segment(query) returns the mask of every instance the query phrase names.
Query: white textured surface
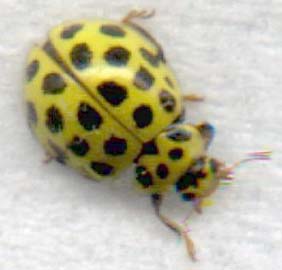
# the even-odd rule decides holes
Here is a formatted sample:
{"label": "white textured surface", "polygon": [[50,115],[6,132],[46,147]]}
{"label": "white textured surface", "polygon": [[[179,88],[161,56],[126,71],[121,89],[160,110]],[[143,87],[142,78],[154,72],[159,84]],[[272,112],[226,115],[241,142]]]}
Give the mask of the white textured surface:
{"label": "white textured surface", "polygon": [[[0,117],[1,133],[0,170],[1,174],[0,201],[0,270],[90,269],[105,270],[122,270],[218,269],[282,269],[282,208],[281,204],[282,190],[281,152],[282,114],[282,0],[190,0],[176,1],[128,0],[112,1],[92,0],[68,1],[14,0],[1,0],[0,49]],[[195,264],[188,259],[183,246],[172,232],[162,225],[154,215],[147,197],[134,192],[130,183],[132,172],[125,173],[120,180],[113,183],[96,184],[79,176],[55,163],[46,166],[41,163],[43,153],[27,129],[22,107],[22,77],[26,52],[32,43],[43,38],[48,28],[66,19],[101,16],[119,18],[132,7],[153,7],[157,8],[157,17],[141,23],[159,39],[171,64],[177,73],[184,91],[193,90],[208,97],[205,103],[191,105],[188,109],[189,120],[193,122],[208,120],[217,126],[217,136],[211,148],[211,153],[232,163],[248,151],[267,148],[275,151],[272,163],[254,163],[237,170],[235,185],[220,189],[213,198],[215,202],[214,207],[206,208],[202,216],[192,215],[190,222],[191,233],[197,246],[199,262]],[[165,212],[181,221],[191,208],[171,195],[165,205]]]}

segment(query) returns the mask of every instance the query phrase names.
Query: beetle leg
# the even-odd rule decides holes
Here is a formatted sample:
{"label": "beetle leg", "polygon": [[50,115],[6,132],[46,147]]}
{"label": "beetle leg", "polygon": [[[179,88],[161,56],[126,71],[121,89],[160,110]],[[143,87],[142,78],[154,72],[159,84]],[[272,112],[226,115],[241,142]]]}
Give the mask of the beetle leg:
{"label": "beetle leg", "polygon": [[134,9],[130,11],[122,18],[122,20],[123,23],[128,23],[132,21],[132,20],[136,18],[147,19],[153,17],[155,14],[155,9],[148,10],[144,9]]}
{"label": "beetle leg", "polygon": [[203,213],[202,206],[202,199],[195,199],[193,202],[193,208],[197,214],[201,214]]}
{"label": "beetle leg", "polygon": [[195,94],[186,94],[188,95],[183,95],[183,100],[186,101],[196,102],[200,102],[204,101],[205,97],[204,99],[204,96],[199,95]]}
{"label": "beetle leg", "polygon": [[163,223],[175,232],[184,239],[187,251],[190,257],[193,261],[196,261],[196,254],[195,247],[193,241],[189,236],[187,231],[182,226],[171,220],[160,212],[160,208],[162,203],[163,196],[159,194],[153,194],[151,198],[152,198],[152,203],[156,214],[160,219]]}

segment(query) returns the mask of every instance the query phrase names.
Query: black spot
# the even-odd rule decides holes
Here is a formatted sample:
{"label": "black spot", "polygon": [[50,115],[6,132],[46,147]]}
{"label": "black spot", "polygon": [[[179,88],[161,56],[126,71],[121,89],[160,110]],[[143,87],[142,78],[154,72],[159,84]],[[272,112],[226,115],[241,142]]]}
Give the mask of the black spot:
{"label": "black spot", "polygon": [[135,110],[133,114],[133,117],[136,124],[138,128],[144,128],[151,124],[151,123],[153,119],[153,113],[150,107],[146,105],[142,105],[135,109]]}
{"label": "black spot", "polygon": [[82,43],[77,45],[72,49],[71,54],[71,59],[72,63],[77,69],[81,70],[86,68],[90,65],[92,57],[92,53],[86,43]]}
{"label": "black spot", "polygon": [[121,27],[113,24],[109,24],[105,25],[102,25],[100,29],[101,33],[114,37],[124,37],[126,33],[125,32]]}
{"label": "black spot", "polygon": [[85,139],[82,139],[77,136],[75,136],[72,141],[68,146],[68,147],[75,155],[80,156],[85,156],[89,150],[89,145]]}
{"label": "black spot", "polygon": [[130,26],[136,30],[143,36],[147,39],[157,48],[158,52],[157,57],[162,61],[165,63],[166,62],[163,51],[159,43],[153,38],[151,34],[146,31],[141,27],[136,24],[130,24]]}
{"label": "black spot", "polygon": [[154,140],[151,140],[151,141],[144,143],[142,147],[142,153],[144,154],[155,155],[159,153],[158,149]]}
{"label": "black spot", "polygon": [[144,143],[143,142],[142,148],[140,152],[134,160],[135,163],[139,163],[138,162],[141,156],[146,155],[155,155],[159,153],[158,149],[154,140],[151,140],[151,141]]}
{"label": "black spot", "polygon": [[114,169],[113,166],[110,165],[106,163],[100,162],[91,162],[91,168],[98,174],[102,176],[107,176],[113,173]]}
{"label": "black spot", "polygon": [[61,33],[61,38],[64,39],[69,39],[74,37],[76,33],[82,29],[83,25],[81,24],[76,24],[69,26],[64,29]]}
{"label": "black spot", "polygon": [[169,151],[169,155],[170,159],[174,160],[178,160],[182,158],[183,154],[183,150],[180,148],[175,148]]}
{"label": "black spot", "polygon": [[190,132],[183,129],[174,129],[172,130],[167,132],[167,137],[172,140],[175,141],[186,141],[190,140],[192,136]]}
{"label": "black spot", "polygon": [[126,49],[122,47],[112,47],[105,53],[104,57],[107,62],[111,65],[116,66],[125,66],[127,63],[130,57],[130,52]]}
{"label": "black spot", "polygon": [[86,130],[91,131],[99,128],[103,121],[103,120],[99,113],[93,108],[89,105],[83,102],[84,103],[81,103],[78,110],[78,114],[77,114],[79,122]]}
{"label": "black spot", "polygon": [[57,73],[50,73],[45,76],[45,77],[42,84],[42,88],[45,94],[59,94],[63,92],[66,87],[66,84],[63,78]]}
{"label": "black spot", "polygon": [[105,141],[104,145],[104,149],[105,153],[111,155],[115,156],[124,154],[126,152],[127,148],[127,143],[125,139],[119,138],[112,136],[109,140]]}
{"label": "black spot", "polygon": [[176,104],[176,101],[172,94],[171,94],[167,91],[166,90],[162,90],[159,95],[159,99],[162,107],[163,107],[165,111],[169,112],[173,112],[175,108]]}
{"label": "black spot", "polygon": [[63,122],[63,118],[59,110],[59,109],[54,106],[48,108],[46,115],[47,116],[46,123],[46,124],[49,130],[53,133],[57,133],[61,131],[62,131],[64,125]]}
{"label": "black spot", "polygon": [[182,197],[184,201],[191,201],[195,199],[196,197],[197,196],[193,193],[185,193],[181,195],[183,196]]}
{"label": "black spot", "polygon": [[172,80],[168,77],[166,75],[165,80],[169,87],[174,88],[174,86]]}
{"label": "black spot", "polygon": [[142,166],[138,166],[135,171],[136,173],[136,178],[139,183],[145,188],[149,187],[149,186],[153,185],[152,176],[147,170],[146,172],[146,168]]}
{"label": "black spot", "polygon": [[186,189],[191,186],[195,187],[195,189],[198,185],[197,179],[198,180],[197,174],[192,173],[194,172],[187,171],[185,174],[180,177],[176,184],[176,189],[177,191],[181,191]]}
{"label": "black spot", "polygon": [[136,73],[134,81],[134,85],[139,88],[143,90],[148,90],[153,84],[155,79],[154,79],[153,75],[150,74],[148,70],[143,67],[141,67],[137,73]]}
{"label": "black spot", "polygon": [[140,52],[144,59],[152,65],[152,66],[157,67],[159,66],[160,59],[159,59],[158,55],[154,55],[153,53],[148,50],[144,48],[140,48]]}
{"label": "black spot", "polygon": [[26,105],[27,105],[27,112],[28,122],[30,126],[35,125],[36,125],[38,120],[37,113],[35,107],[33,103],[29,101]]}
{"label": "black spot", "polygon": [[120,105],[126,98],[127,97],[127,93],[126,88],[112,81],[108,81],[110,82],[105,82],[99,85],[98,88],[98,92],[103,96],[105,100],[111,104],[111,105],[116,106]]}
{"label": "black spot", "polygon": [[168,175],[169,171],[167,166],[164,164],[159,164],[157,168],[156,173],[161,179],[165,179]]}
{"label": "black spot", "polygon": [[27,67],[26,73],[26,77],[27,81],[31,81],[35,76],[39,69],[39,61],[37,60],[33,60]]}
{"label": "black spot", "polygon": [[50,140],[48,140],[48,144],[52,150],[55,154],[55,157],[56,161],[62,164],[65,164],[67,159],[67,157],[65,151],[62,149],[56,144]]}
{"label": "black spot", "polygon": [[196,189],[198,186],[198,180],[202,178],[206,177],[206,173],[204,171],[205,162],[205,158],[200,158],[196,160],[195,160],[191,166],[180,178],[177,182],[176,185],[176,189],[177,191],[181,191],[186,189],[191,186],[195,187]]}

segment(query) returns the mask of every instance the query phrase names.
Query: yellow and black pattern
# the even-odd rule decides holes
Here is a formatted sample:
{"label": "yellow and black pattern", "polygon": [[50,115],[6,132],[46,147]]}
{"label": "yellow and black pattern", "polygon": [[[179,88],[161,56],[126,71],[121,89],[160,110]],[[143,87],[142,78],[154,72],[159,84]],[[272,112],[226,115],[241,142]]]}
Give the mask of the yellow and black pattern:
{"label": "yellow and black pattern", "polygon": [[[26,80],[25,95],[29,124],[41,143],[49,154],[57,159],[60,163],[65,163],[76,169],[87,176],[96,179],[102,176],[110,176],[129,166],[141,149],[141,143],[124,128],[111,117],[77,82],[40,47],[35,47],[31,52],[28,59],[27,76]],[[71,33],[64,33],[65,37]]]}
{"label": "yellow and black pattern", "polygon": [[166,192],[171,189],[171,187],[175,186],[177,181],[193,163],[196,160],[204,155],[205,147],[203,139],[199,131],[195,127],[184,124],[176,124],[159,134],[159,136],[147,146],[136,162],[137,163],[136,172],[136,178],[139,186],[145,191],[151,193],[156,193],[161,194]]}
{"label": "yellow and black pattern", "polygon": [[140,154],[141,150],[163,130],[172,123],[177,120],[183,111],[178,83],[167,64],[162,50],[158,43],[145,31],[135,24],[104,20],[89,21],[82,20],[59,25],[52,29],[46,42],[41,46],[35,46],[31,51],[28,59],[27,74],[25,93],[29,124],[41,143],[49,154],[54,157],[60,162],[70,165],[90,177],[94,178],[115,174],[131,164]]}
{"label": "yellow and black pattern", "polygon": [[56,56],[49,51],[50,56],[55,58],[65,69],[82,87],[92,97],[117,121],[141,141],[146,142],[152,139],[179,116],[182,110],[181,97],[178,84],[173,74],[165,61],[162,51],[157,43],[146,32],[136,25],[106,20],[86,21],[87,20],[62,24],[51,30],[49,37],[49,44]]}

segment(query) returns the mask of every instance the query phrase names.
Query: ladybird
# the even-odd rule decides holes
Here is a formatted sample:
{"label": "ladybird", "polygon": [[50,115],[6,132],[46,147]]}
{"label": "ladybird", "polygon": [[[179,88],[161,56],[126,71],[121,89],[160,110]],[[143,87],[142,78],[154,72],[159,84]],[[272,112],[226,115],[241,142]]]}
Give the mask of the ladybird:
{"label": "ladybird", "polygon": [[149,18],[155,13],[144,10],[136,11],[132,10],[121,21],[105,20],[81,20],[63,23],[50,30],[47,40],[43,44],[34,46],[28,55],[24,96],[26,101],[28,123],[32,131],[43,147],[49,158],[71,167],[87,177],[97,180],[102,180],[110,176],[114,176],[132,164],[135,163],[136,185],[151,196],[155,212],[164,223],[184,238],[190,256],[195,259],[195,247],[185,228],[161,214],[160,208],[164,195],[173,188],[186,201],[194,201],[196,211],[201,212],[201,200],[209,195],[218,187],[220,179],[231,179],[232,169],[220,161],[207,155],[207,149],[214,136],[214,127],[208,123],[193,125],[184,122],[184,100],[199,101],[201,97],[194,95],[182,96],[175,76],[167,62],[161,46],[150,34],[133,21],[138,18]]}

